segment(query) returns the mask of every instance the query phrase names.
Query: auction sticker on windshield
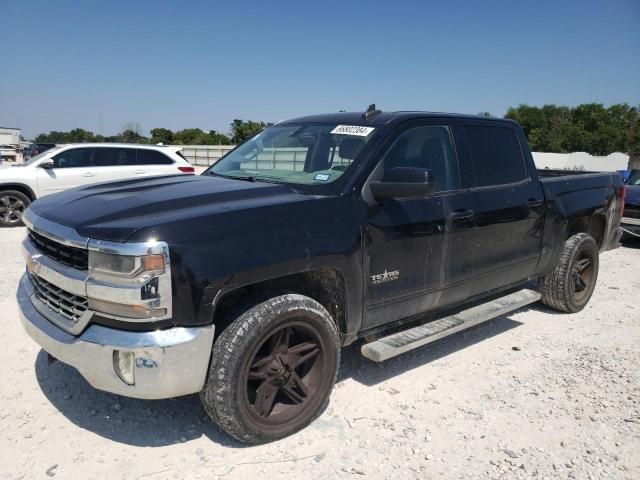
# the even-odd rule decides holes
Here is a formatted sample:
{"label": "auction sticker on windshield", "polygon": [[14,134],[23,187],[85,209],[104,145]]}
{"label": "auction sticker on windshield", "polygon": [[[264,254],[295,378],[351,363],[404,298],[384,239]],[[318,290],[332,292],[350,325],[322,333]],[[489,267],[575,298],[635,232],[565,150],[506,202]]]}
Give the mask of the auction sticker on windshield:
{"label": "auction sticker on windshield", "polygon": [[364,136],[368,136],[374,129],[373,127],[357,126],[342,125],[338,125],[329,133],[334,134],[347,135]]}

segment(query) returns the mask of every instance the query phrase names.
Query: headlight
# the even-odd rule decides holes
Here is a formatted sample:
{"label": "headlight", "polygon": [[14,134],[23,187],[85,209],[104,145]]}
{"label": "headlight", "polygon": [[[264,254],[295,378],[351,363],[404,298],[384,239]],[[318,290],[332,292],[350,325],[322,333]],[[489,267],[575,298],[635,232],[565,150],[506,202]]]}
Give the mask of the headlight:
{"label": "headlight", "polygon": [[163,255],[153,255],[137,256],[119,255],[94,251],[90,251],[89,256],[89,274],[91,278],[110,277],[118,277],[128,279],[133,279],[144,276],[143,281],[151,275],[162,275],[165,271],[165,259]]}
{"label": "headlight", "polygon": [[89,304],[89,308],[100,315],[127,321],[163,320],[171,317],[172,307],[171,270],[168,246],[165,242],[152,241],[144,243],[116,243],[94,240],[89,240],[88,277],[86,283],[86,293]]}

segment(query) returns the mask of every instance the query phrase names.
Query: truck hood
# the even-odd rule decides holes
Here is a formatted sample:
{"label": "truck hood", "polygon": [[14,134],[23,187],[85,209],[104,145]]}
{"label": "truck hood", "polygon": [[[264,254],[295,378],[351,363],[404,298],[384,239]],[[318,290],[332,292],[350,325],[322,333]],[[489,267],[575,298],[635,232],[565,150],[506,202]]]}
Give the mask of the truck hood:
{"label": "truck hood", "polygon": [[47,196],[35,201],[30,208],[41,217],[72,228],[83,237],[120,242],[125,242],[137,231],[144,228],[151,228],[175,221],[180,221],[195,217],[211,216],[224,212],[299,200],[305,197],[286,186],[259,182],[252,182],[209,176],[176,175],[146,178],[90,185]]}

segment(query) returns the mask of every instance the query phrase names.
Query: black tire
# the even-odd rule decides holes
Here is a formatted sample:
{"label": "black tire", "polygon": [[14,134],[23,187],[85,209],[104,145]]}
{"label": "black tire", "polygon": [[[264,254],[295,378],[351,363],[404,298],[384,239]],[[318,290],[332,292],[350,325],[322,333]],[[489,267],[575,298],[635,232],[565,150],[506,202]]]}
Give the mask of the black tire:
{"label": "black tire", "polygon": [[15,227],[25,225],[22,221],[22,215],[31,202],[30,198],[20,191],[6,190],[0,192],[0,228]]}
{"label": "black tire", "polygon": [[543,303],[549,307],[559,311],[573,313],[581,311],[586,305],[591,297],[596,284],[599,266],[599,252],[598,247],[593,237],[585,233],[578,233],[567,240],[559,262],[553,271],[539,279],[539,284]]}
{"label": "black tire", "polygon": [[214,343],[207,381],[199,396],[209,416],[229,435],[242,442],[254,444],[269,442],[291,435],[309,425],[326,407],[338,372],[340,353],[339,337],[334,321],[324,307],[311,298],[296,294],[287,294],[271,298],[254,306],[236,318],[221,334]]}

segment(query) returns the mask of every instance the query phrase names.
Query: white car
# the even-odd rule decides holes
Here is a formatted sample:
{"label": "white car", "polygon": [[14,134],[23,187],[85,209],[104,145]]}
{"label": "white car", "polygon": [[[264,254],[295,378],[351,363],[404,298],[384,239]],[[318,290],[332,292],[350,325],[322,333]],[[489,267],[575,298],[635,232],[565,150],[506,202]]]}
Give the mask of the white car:
{"label": "white car", "polygon": [[182,147],[130,144],[97,143],[93,144],[73,144],[54,147],[20,165],[0,169],[0,227],[22,225],[22,214],[29,204],[37,198],[71,188],[95,183],[157,175],[188,174],[195,173],[194,167],[179,153]]}
{"label": "white car", "polygon": [[0,166],[3,161],[15,161],[17,156],[17,150],[15,146],[9,145],[0,145]]}

